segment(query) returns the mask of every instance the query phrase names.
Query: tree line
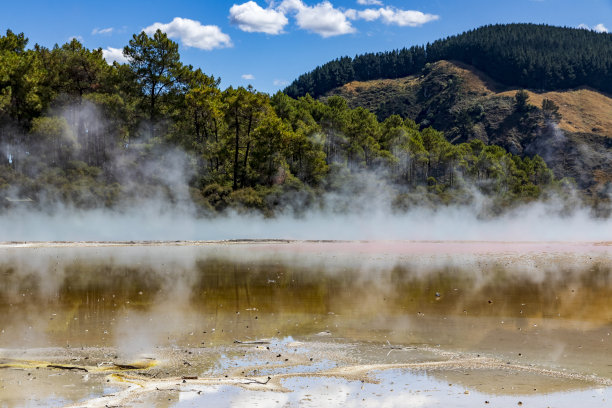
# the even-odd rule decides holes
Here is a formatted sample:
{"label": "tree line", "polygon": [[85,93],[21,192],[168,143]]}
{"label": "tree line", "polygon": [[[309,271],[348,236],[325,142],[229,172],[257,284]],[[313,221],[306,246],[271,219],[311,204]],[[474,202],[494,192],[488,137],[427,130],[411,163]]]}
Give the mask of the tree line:
{"label": "tree line", "polygon": [[[293,98],[282,91],[271,96],[249,87],[220,89],[220,80],[180,61],[178,45],[161,32],[135,34],[123,51],[129,63],[107,65],[100,49],[88,50],[77,40],[49,49],[36,45],[27,49],[27,37],[9,31],[0,38],[0,198],[30,198],[36,203],[59,201],[81,208],[122,206],[129,199],[160,196],[171,202],[187,198],[206,214],[229,209],[255,209],[269,215],[288,208],[297,209],[321,205],[324,194],[356,192],[364,173],[373,174],[392,191],[394,208],[405,209],[413,205],[469,202],[475,190],[498,201],[501,207],[535,199],[561,186],[540,157],[520,158],[497,146],[488,146],[477,140],[455,145],[447,141],[443,133],[429,127],[422,129],[414,121],[395,115],[381,121],[365,108],[350,109],[344,99],[334,96],[322,102],[309,95]],[[175,187],[184,181],[185,191]]]}
{"label": "tree line", "polygon": [[309,94],[315,98],[349,82],[388,78],[398,78],[419,73],[427,64],[443,60],[456,60],[474,66],[502,84],[542,90],[555,90],[589,86],[607,93],[612,92],[612,34],[595,32],[590,30],[531,24],[500,24],[485,26],[427,44],[393,51],[358,55],[353,58],[345,57],[328,62],[301,76],[286,88],[285,92],[293,97]]}

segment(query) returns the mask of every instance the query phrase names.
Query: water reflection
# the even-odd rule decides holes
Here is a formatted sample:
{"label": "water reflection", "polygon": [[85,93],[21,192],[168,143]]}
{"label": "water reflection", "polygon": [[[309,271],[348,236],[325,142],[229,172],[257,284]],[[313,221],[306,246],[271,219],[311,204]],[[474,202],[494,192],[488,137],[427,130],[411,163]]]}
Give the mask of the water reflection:
{"label": "water reflection", "polygon": [[378,383],[364,383],[360,381],[347,381],[339,379],[301,378],[294,378],[284,381],[283,385],[294,391],[290,393],[248,391],[233,387],[221,386],[186,388],[174,395],[178,400],[170,406],[174,408],[182,408],[208,406],[235,408],[246,407],[388,407],[419,407],[446,406],[470,408],[476,406],[490,406],[499,408],[522,406],[553,406],[561,408],[588,407],[604,407],[612,398],[612,389],[608,388],[541,394],[521,394],[496,396],[476,391],[467,391],[466,386],[446,382],[427,374],[396,370],[390,370],[375,374]]}
{"label": "water reflection", "polygon": [[27,371],[23,370],[0,370],[0,406],[4,408],[22,407],[35,408],[43,408],[57,406],[63,406],[75,401],[84,401],[107,394],[111,394],[118,391],[118,387],[94,380],[81,373],[69,372],[57,372],[42,370]]}
{"label": "water reflection", "polygon": [[201,245],[13,247],[0,248],[0,347],[117,346],[124,355],[135,355],[168,345],[203,346],[230,344],[236,340],[292,336],[305,339],[321,333],[348,340],[431,345],[567,367],[612,378],[609,353],[612,316],[611,247],[581,246],[572,252],[572,246],[511,250],[481,251],[468,249],[462,252],[440,243],[433,251],[412,251],[409,242],[374,248],[367,243],[316,243],[254,244],[211,244]]}

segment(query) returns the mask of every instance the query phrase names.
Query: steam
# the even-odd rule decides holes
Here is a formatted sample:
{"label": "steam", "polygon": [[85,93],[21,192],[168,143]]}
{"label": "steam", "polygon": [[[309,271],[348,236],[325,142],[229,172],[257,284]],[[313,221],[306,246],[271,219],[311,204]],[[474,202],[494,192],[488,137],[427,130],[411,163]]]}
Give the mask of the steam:
{"label": "steam", "polygon": [[[584,326],[608,320],[607,309],[591,301],[591,292],[606,299],[610,274],[610,247],[587,244],[507,244],[351,242],[347,243],[195,244],[117,246],[113,245],[64,245],[0,246],[0,273],[4,278],[0,294],[0,307],[5,313],[0,314],[0,343],[17,347],[56,344],[63,339],[73,346],[114,345],[125,359],[152,353],[157,346],[178,344],[197,346],[211,337],[216,328],[231,340],[246,335],[274,336],[281,324],[295,331],[297,316],[306,316],[300,324],[311,324],[313,314],[356,314],[365,319],[376,315],[380,327],[387,327],[380,317],[392,319],[399,304],[411,308],[406,318],[417,312],[444,311],[450,315],[462,315],[465,308],[474,316],[495,295],[506,300],[495,307],[498,313],[516,315],[522,298],[511,299],[509,294],[524,293],[529,295],[529,310],[542,313],[536,304],[569,318],[585,318]],[[294,295],[301,292],[309,301],[296,300]],[[441,301],[432,303],[436,291],[441,292]],[[258,307],[259,320],[249,314]],[[265,315],[274,320],[266,325]]]}
{"label": "steam", "polygon": [[121,212],[103,209],[83,211],[60,207],[50,214],[45,212],[13,211],[0,217],[0,241],[148,241],[262,239],[331,240],[455,240],[502,241],[606,241],[612,239],[612,220],[593,219],[587,210],[577,210],[567,217],[553,213],[549,205],[540,203],[521,208],[499,217],[485,220],[479,218],[470,207],[451,207],[435,210],[418,208],[403,214],[393,214],[390,209],[379,209],[374,212],[339,214],[317,211],[310,211],[300,216],[287,215],[274,218],[266,218],[259,214],[242,214],[232,213],[208,219],[196,218],[194,214],[186,212],[165,211],[162,203],[151,202],[148,207]]}
{"label": "steam", "polygon": [[[115,180],[120,186],[118,203],[112,207],[97,201],[84,190],[78,191],[78,201],[93,208],[87,209],[61,200],[62,193],[50,188],[40,193],[34,204],[22,203],[12,204],[0,212],[0,241],[148,241],[259,239],[332,240],[462,240],[499,241],[612,241],[612,218],[594,218],[590,210],[565,199],[550,197],[543,201],[521,205],[496,216],[491,215],[499,212],[494,200],[480,195],[476,188],[466,187],[468,196],[462,203],[440,204],[432,200],[426,189],[404,192],[412,204],[406,211],[399,211],[393,200],[402,192],[401,187],[390,184],[382,170],[338,172],[328,180],[329,192],[316,199],[309,192],[287,193],[279,197],[278,209],[273,218],[247,208],[234,208],[219,214],[204,211],[192,202],[193,190],[189,183],[196,177],[195,158],[177,148],[152,140],[147,127],[143,127],[142,137],[125,141],[124,145],[112,145],[107,132],[111,129],[97,106],[86,101],[81,104],[64,108],[59,114],[68,125],[63,138],[79,145],[82,155],[88,148],[105,152],[104,174],[97,176]],[[23,196],[19,188],[0,185],[0,199]],[[556,127],[553,134],[557,144],[563,144],[566,136]],[[40,170],[33,166],[23,169],[34,178],[40,175]],[[77,141],[72,136],[79,126],[85,129]],[[5,143],[2,147],[5,155],[12,155],[14,150]],[[40,145],[35,148],[42,151],[46,146]]]}
{"label": "steam", "polygon": [[[553,121],[548,121],[547,128],[543,135],[534,139],[524,150],[529,154],[539,154],[551,168],[563,168],[570,171],[570,175],[580,184],[585,185],[592,183],[592,175],[584,174],[585,168],[592,169],[597,169],[606,166],[612,159],[612,153],[605,143],[600,143],[599,148],[593,148],[592,144],[586,143],[580,138],[574,137],[573,140],[565,134],[558,124]],[[602,196],[607,197],[608,200],[612,197],[610,189],[610,182],[607,186],[601,182],[599,185],[591,186],[591,189],[596,190]]]}

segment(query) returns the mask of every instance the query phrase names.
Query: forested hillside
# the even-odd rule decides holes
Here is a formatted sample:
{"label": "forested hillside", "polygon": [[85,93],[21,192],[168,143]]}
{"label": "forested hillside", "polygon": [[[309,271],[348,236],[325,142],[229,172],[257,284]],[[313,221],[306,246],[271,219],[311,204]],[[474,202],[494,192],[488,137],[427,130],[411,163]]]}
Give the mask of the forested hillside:
{"label": "forested hillside", "polygon": [[281,93],[271,96],[247,87],[220,89],[218,79],[181,63],[177,45],[160,31],[149,37],[146,33],[135,34],[123,52],[130,63],[107,65],[100,50],[89,50],[76,40],[49,49],[36,45],[28,49],[26,36],[8,31],[0,41],[0,208],[26,205],[48,209],[50,204],[66,204],[79,208],[123,208],[150,198],[174,205],[189,203],[203,214],[232,209],[256,209],[267,215],[288,210],[298,211],[329,206],[328,196],[345,197],[332,202],[338,212],[369,188],[368,182],[375,173],[376,196],[382,187],[397,211],[417,205],[468,204],[477,196],[490,198],[489,212],[495,212],[555,193],[562,193],[569,184],[558,180],[539,156],[521,158],[500,147],[473,140],[451,145],[441,132],[394,114],[381,122],[372,112],[360,107],[351,109],[341,97],[332,97],[323,102],[308,96],[295,99]]}
{"label": "forested hillside", "polygon": [[[607,197],[612,190],[612,98],[594,90],[582,88],[565,91],[538,92],[506,87],[469,65],[447,61],[439,61],[429,65],[418,74],[402,78],[366,81],[362,82],[355,81],[330,91],[322,100],[332,95],[345,98],[350,107],[364,107],[375,113],[380,121],[394,114],[411,119],[423,126],[431,126],[444,132],[446,138],[453,143],[460,143],[475,139],[501,146],[514,154],[522,156],[540,155],[558,177],[572,177],[580,189],[595,197]],[[517,109],[516,95],[522,95],[524,108]]]}
{"label": "forested hillside", "polygon": [[321,96],[332,89],[350,82],[387,78],[399,78],[420,72],[426,64],[444,60],[454,60],[469,64],[482,71],[494,79],[506,85],[543,90],[569,89],[581,86],[589,86],[604,92],[612,93],[612,33],[598,33],[588,30],[529,24],[487,25],[486,26],[428,44],[394,51],[359,55],[353,58],[345,57],[327,63],[301,76],[286,88],[285,92],[294,98],[308,93],[314,97]]}

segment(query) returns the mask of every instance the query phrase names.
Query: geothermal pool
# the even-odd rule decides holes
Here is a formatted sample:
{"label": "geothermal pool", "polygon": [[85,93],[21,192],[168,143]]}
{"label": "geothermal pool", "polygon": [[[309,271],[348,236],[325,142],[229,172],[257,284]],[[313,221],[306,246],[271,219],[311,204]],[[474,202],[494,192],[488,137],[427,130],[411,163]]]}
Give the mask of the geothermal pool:
{"label": "geothermal pool", "polygon": [[601,407],[612,402],[612,246],[608,243],[447,242],[238,241],[234,242],[0,243],[0,407],[131,407],[266,406],[487,407]]}

